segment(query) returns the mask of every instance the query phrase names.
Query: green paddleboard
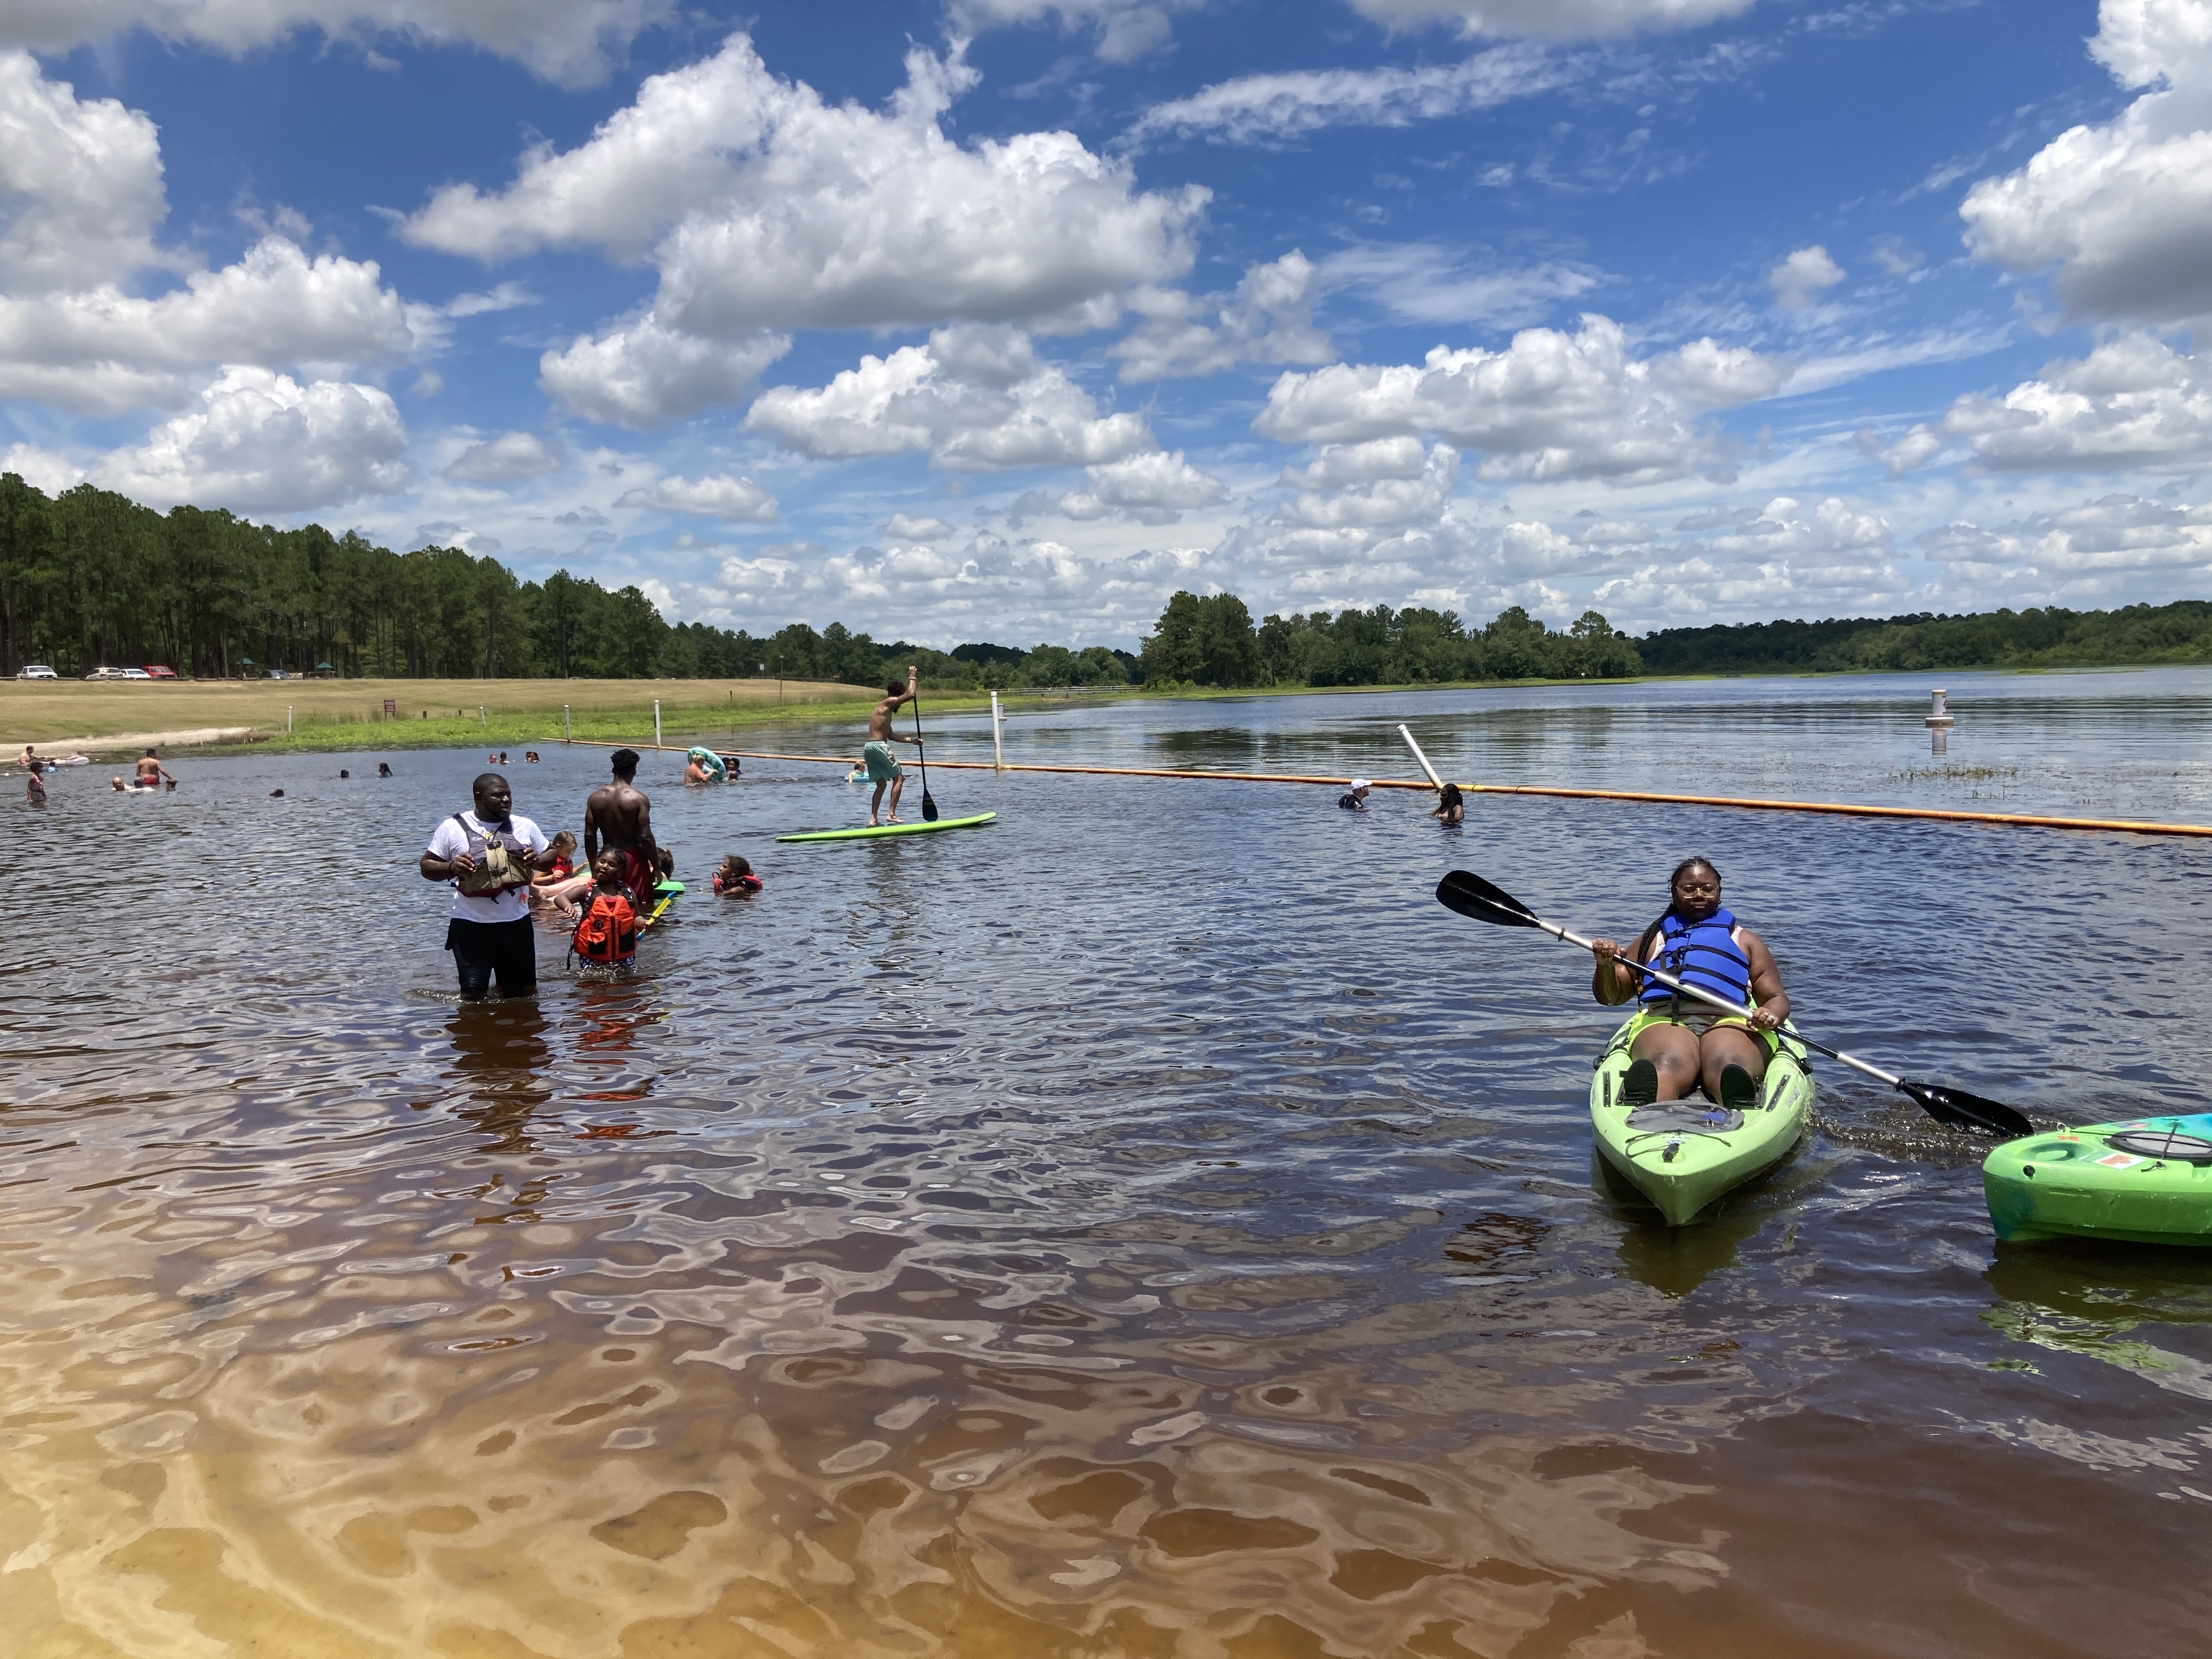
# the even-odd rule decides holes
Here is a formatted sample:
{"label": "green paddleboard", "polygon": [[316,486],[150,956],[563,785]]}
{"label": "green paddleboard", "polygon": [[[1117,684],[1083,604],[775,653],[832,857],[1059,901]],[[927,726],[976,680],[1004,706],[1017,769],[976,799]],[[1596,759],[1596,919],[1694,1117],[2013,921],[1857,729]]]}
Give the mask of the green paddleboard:
{"label": "green paddleboard", "polygon": [[967,817],[817,831],[778,836],[778,842],[810,842],[881,838],[979,826],[994,821],[996,812],[988,812]]}

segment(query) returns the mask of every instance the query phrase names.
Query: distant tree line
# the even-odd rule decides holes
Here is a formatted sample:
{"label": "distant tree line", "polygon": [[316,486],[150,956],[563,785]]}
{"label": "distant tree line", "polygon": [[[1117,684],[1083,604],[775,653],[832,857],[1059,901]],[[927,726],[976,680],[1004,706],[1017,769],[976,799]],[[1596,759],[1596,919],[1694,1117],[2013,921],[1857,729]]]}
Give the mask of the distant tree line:
{"label": "distant tree line", "polygon": [[1659,630],[1638,641],[1648,672],[1655,674],[1796,672],[2149,665],[2212,661],[2212,601],[2181,600],[2161,605],[2137,605],[2108,611],[2035,609],[1959,615],[1919,613],[1886,618],[1796,621]]}
{"label": "distant tree line", "polygon": [[949,652],[796,622],[763,638],[697,623],[668,623],[635,585],[611,590],[564,571],[527,582],[492,558],[436,546],[403,555],[316,526],[283,531],[191,506],[161,514],[87,483],[51,498],[13,473],[0,475],[0,675],[41,661],[64,673],[157,662],[201,678],[324,671],[345,678],[781,678],[877,685],[917,664],[930,687],[1346,686],[1666,674],[2051,666],[2212,661],[2212,603],[2197,600],[2084,613],[2056,609],[1670,629],[1631,639],[1593,609],[1561,631],[1513,606],[1478,628],[1449,611],[1388,606],[1266,617],[1257,623],[1237,595],[1175,593],[1137,654],[1101,646],[963,644]]}
{"label": "distant tree line", "polygon": [[1265,617],[1255,628],[1245,603],[1231,593],[1202,597],[1185,592],[1173,595],[1143,648],[1139,664],[1146,684],[1236,687],[1302,685],[1320,687],[1444,683],[1484,679],[1613,678],[1637,675],[1643,668],[1637,645],[1595,611],[1587,611],[1565,631],[1555,630],[1516,605],[1480,628],[1468,628],[1455,612],[1417,607],[1395,611],[1388,606]]}

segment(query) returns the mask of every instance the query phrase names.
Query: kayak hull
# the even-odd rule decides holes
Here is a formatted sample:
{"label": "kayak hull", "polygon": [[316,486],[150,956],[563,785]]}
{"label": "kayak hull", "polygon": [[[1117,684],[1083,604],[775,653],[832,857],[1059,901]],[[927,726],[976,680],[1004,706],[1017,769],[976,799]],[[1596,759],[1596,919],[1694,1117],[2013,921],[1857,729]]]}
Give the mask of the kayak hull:
{"label": "kayak hull", "polygon": [[898,823],[790,834],[775,837],[780,843],[879,839],[980,826],[995,821],[996,812],[988,812],[961,817],[917,821]]}
{"label": "kayak hull", "polygon": [[1701,1097],[1631,1112],[1620,1097],[1632,1042],[1655,1018],[1639,1012],[1620,1028],[1595,1064],[1589,1100],[1595,1143],[1600,1156],[1658,1208],[1669,1225],[1686,1225],[1726,1193],[1765,1172],[1787,1157],[1802,1137],[1814,1094],[1808,1053],[1787,1029],[1768,1067],[1755,1105],[1733,1123],[1719,1117]]}
{"label": "kayak hull", "polygon": [[[2212,1246],[2212,1160],[2197,1162],[2212,1145],[2212,1113],[2130,1120],[2021,1137],[1994,1149],[1983,1165],[1984,1194],[1998,1239],[2014,1243],[2078,1237],[2191,1248]],[[2156,1156],[2160,1150],[2186,1156]]]}

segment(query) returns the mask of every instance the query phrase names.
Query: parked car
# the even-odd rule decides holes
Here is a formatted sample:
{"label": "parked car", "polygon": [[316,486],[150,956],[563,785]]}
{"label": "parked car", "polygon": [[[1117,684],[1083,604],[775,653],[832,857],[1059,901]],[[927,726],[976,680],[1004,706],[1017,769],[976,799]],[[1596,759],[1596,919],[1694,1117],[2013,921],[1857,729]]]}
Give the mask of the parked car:
{"label": "parked car", "polygon": [[122,678],[126,679],[145,681],[154,678],[143,668],[137,667],[125,667],[120,671]]}
{"label": "parked car", "polygon": [[87,673],[82,677],[86,681],[101,681],[121,680],[128,678],[127,671],[119,668],[102,666]]}
{"label": "parked car", "polygon": [[166,665],[147,665],[142,671],[146,678],[155,680],[173,680],[179,678],[176,671]]}
{"label": "parked car", "polygon": [[20,680],[58,680],[59,677],[55,670],[49,665],[41,664],[26,664],[15,677]]}
{"label": "parked car", "polygon": [[294,679],[300,677],[282,669],[274,668],[264,671],[264,679],[280,681]]}

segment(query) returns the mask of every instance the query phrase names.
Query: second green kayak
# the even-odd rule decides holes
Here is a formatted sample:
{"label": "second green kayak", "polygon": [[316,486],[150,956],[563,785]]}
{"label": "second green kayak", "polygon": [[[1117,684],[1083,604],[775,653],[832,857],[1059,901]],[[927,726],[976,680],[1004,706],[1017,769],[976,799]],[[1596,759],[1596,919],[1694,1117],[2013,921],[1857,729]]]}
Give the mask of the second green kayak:
{"label": "second green kayak", "polygon": [[1807,1053],[1786,1027],[1752,1109],[1739,1113],[1722,1111],[1698,1097],[1631,1109],[1620,1097],[1635,1037],[1658,1017],[1639,1012],[1621,1026],[1597,1061],[1589,1098],[1595,1144],[1604,1158],[1657,1206],[1669,1224],[1684,1225],[1720,1196],[1776,1164],[1791,1151],[1802,1134],[1814,1091]]}
{"label": "second green kayak", "polygon": [[1983,1167],[1986,1200],[1997,1237],[2012,1243],[2076,1237],[2172,1245],[2212,1246],[2212,1114],[2149,1118],[2072,1128],[2010,1140],[1990,1153]]}
{"label": "second green kayak", "polygon": [[939,831],[982,825],[995,820],[995,811],[960,817],[904,823],[791,834],[776,837],[778,842],[808,842],[879,838]]}

